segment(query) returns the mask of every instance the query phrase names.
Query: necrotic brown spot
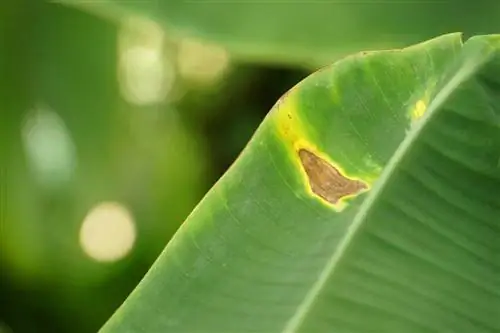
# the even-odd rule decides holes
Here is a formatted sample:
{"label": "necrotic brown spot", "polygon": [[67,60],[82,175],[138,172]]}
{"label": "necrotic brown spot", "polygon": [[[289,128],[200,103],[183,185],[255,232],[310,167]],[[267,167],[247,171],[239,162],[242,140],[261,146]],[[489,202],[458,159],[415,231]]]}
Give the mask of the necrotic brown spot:
{"label": "necrotic brown spot", "polygon": [[343,197],[356,194],[365,189],[367,189],[367,185],[361,181],[349,179],[344,176],[334,167],[326,161],[306,149],[300,149],[298,153],[302,164],[307,175],[312,192],[319,196],[330,203],[335,204]]}

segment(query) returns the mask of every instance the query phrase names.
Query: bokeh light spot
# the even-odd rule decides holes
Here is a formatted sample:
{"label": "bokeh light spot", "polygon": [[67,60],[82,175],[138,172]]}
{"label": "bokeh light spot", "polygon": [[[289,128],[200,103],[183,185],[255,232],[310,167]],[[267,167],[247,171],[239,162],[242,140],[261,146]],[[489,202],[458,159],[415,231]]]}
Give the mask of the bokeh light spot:
{"label": "bokeh light spot", "polygon": [[[173,70],[162,58],[162,54],[156,50],[146,47],[138,46],[130,48],[122,53],[121,58],[121,63],[124,81],[122,87],[122,91],[123,95],[128,102],[138,105],[148,105],[158,103],[164,100],[173,82]],[[167,72],[171,76],[166,76]]]}
{"label": "bokeh light spot", "polygon": [[230,60],[228,52],[224,49],[218,46],[205,43],[189,38],[185,38],[179,42],[178,57],[178,68],[180,75],[189,80],[204,84],[205,83],[211,83],[221,78],[229,66]]}
{"label": "bokeh light spot", "polygon": [[134,221],[132,216],[125,206],[115,202],[103,202],[92,208],[83,221],[80,231],[80,244],[85,253],[94,260],[102,262],[112,262],[124,258],[132,249],[135,242],[136,232]]}
{"label": "bokeh light spot", "polygon": [[33,171],[38,180],[44,185],[53,186],[69,181],[73,174],[76,166],[76,149],[69,132],[60,116],[47,106],[39,106],[29,113],[22,127],[22,135],[25,151]]}
{"label": "bokeh light spot", "polygon": [[175,81],[175,69],[169,61],[165,53],[165,40],[163,30],[155,23],[146,19],[132,18],[125,21],[120,29],[120,36],[118,45],[119,59],[119,82],[122,95],[127,102],[140,106],[148,106],[158,104],[165,100]]}

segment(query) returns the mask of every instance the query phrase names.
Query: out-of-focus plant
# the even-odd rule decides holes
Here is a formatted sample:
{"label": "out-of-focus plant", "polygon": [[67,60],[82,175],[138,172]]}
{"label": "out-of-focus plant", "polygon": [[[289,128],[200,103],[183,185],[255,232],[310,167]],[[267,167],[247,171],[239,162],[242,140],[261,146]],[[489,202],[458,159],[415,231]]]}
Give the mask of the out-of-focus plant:
{"label": "out-of-focus plant", "polygon": [[96,1],[62,0],[60,1],[116,20],[130,13],[139,13],[154,19],[179,37],[186,36],[194,37],[223,46],[234,56],[240,59],[263,62],[288,63],[305,66],[320,66],[329,64],[340,57],[359,51],[407,46],[449,32],[461,31],[471,35],[496,32],[500,15],[500,5],[487,0],[477,1],[473,7],[468,0],[439,1],[388,0],[342,1],[248,0],[243,1],[195,0],[122,1],[118,0]]}
{"label": "out-of-focus plant", "polygon": [[[209,184],[209,169],[205,144],[169,101],[176,74],[174,51],[161,29],[149,20],[130,18],[117,25],[79,10],[55,4],[11,2],[5,5],[8,12],[2,19],[2,192],[0,250],[1,256],[2,296],[13,301],[3,302],[1,317],[15,328],[30,332],[95,331],[139,280]],[[69,318],[82,323],[75,328]],[[44,318],[35,319],[31,311]]]}

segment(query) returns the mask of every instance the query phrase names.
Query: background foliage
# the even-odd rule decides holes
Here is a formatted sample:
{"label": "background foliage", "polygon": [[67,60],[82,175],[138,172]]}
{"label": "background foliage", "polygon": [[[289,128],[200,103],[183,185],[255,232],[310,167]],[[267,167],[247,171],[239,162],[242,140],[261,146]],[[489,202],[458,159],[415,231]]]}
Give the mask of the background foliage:
{"label": "background foliage", "polygon": [[[307,4],[292,1],[196,2],[171,1],[159,2],[116,2],[71,2],[74,6],[38,1],[10,1],[0,5],[0,59],[2,87],[0,94],[1,155],[0,314],[0,332],[95,332],[133,289],[183,220],[202,196],[235,159],[269,109],[283,93],[313,70],[346,54],[363,50],[405,46],[446,32],[463,31],[466,35],[499,32],[500,5],[493,1],[476,1],[473,9],[464,1],[424,2],[368,2],[355,4],[323,2]],[[98,229],[93,239],[82,238],[82,228],[92,209],[106,202],[117,202],[130,212],[135,237],[128,252],[116,260],[105,261],[85,250],[89,242],[97,246],[114,242],[126,236]]]}

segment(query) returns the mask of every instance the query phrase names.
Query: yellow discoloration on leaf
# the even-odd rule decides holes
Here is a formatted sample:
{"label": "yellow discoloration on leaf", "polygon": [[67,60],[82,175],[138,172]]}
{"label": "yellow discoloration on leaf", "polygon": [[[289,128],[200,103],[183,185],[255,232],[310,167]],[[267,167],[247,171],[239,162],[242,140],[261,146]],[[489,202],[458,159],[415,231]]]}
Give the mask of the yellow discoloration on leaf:
{"label": "yellow discoloration on leaf", "polygon": [[274,118],[277,130],[284,143],[286,148],[290,150],[291,160],[300,172],[306,191],[309,195],[318,199],[338,212],[342,211],[347,205],[349,200],[364,192],[368,191],[371,187],[371,181],[367,181],[356,177],[347,176],[345,170],[324,153],[308,138],[296,109],[293,92],[289,92],[282,97],[275,106],[274,114]]}
{"label": "yellow discoloration on leaf", "polygon": [[276,123],[278,127],[278,131],[283,139],[292,144],[297,141],[305,135],[302,132],[301,134],[302,126],[295,110],[295,105],[291,91],[289,91],[283,95],[277,103],[275,107],[275,111]]}
{"label": "yellow discoloration on leaf", "polygon": [[413,120],[418,120],[424,115],[427,108],[427,104],[423,101],[425,100],[419,100],[415,105],[411,113],[411,116]]}

